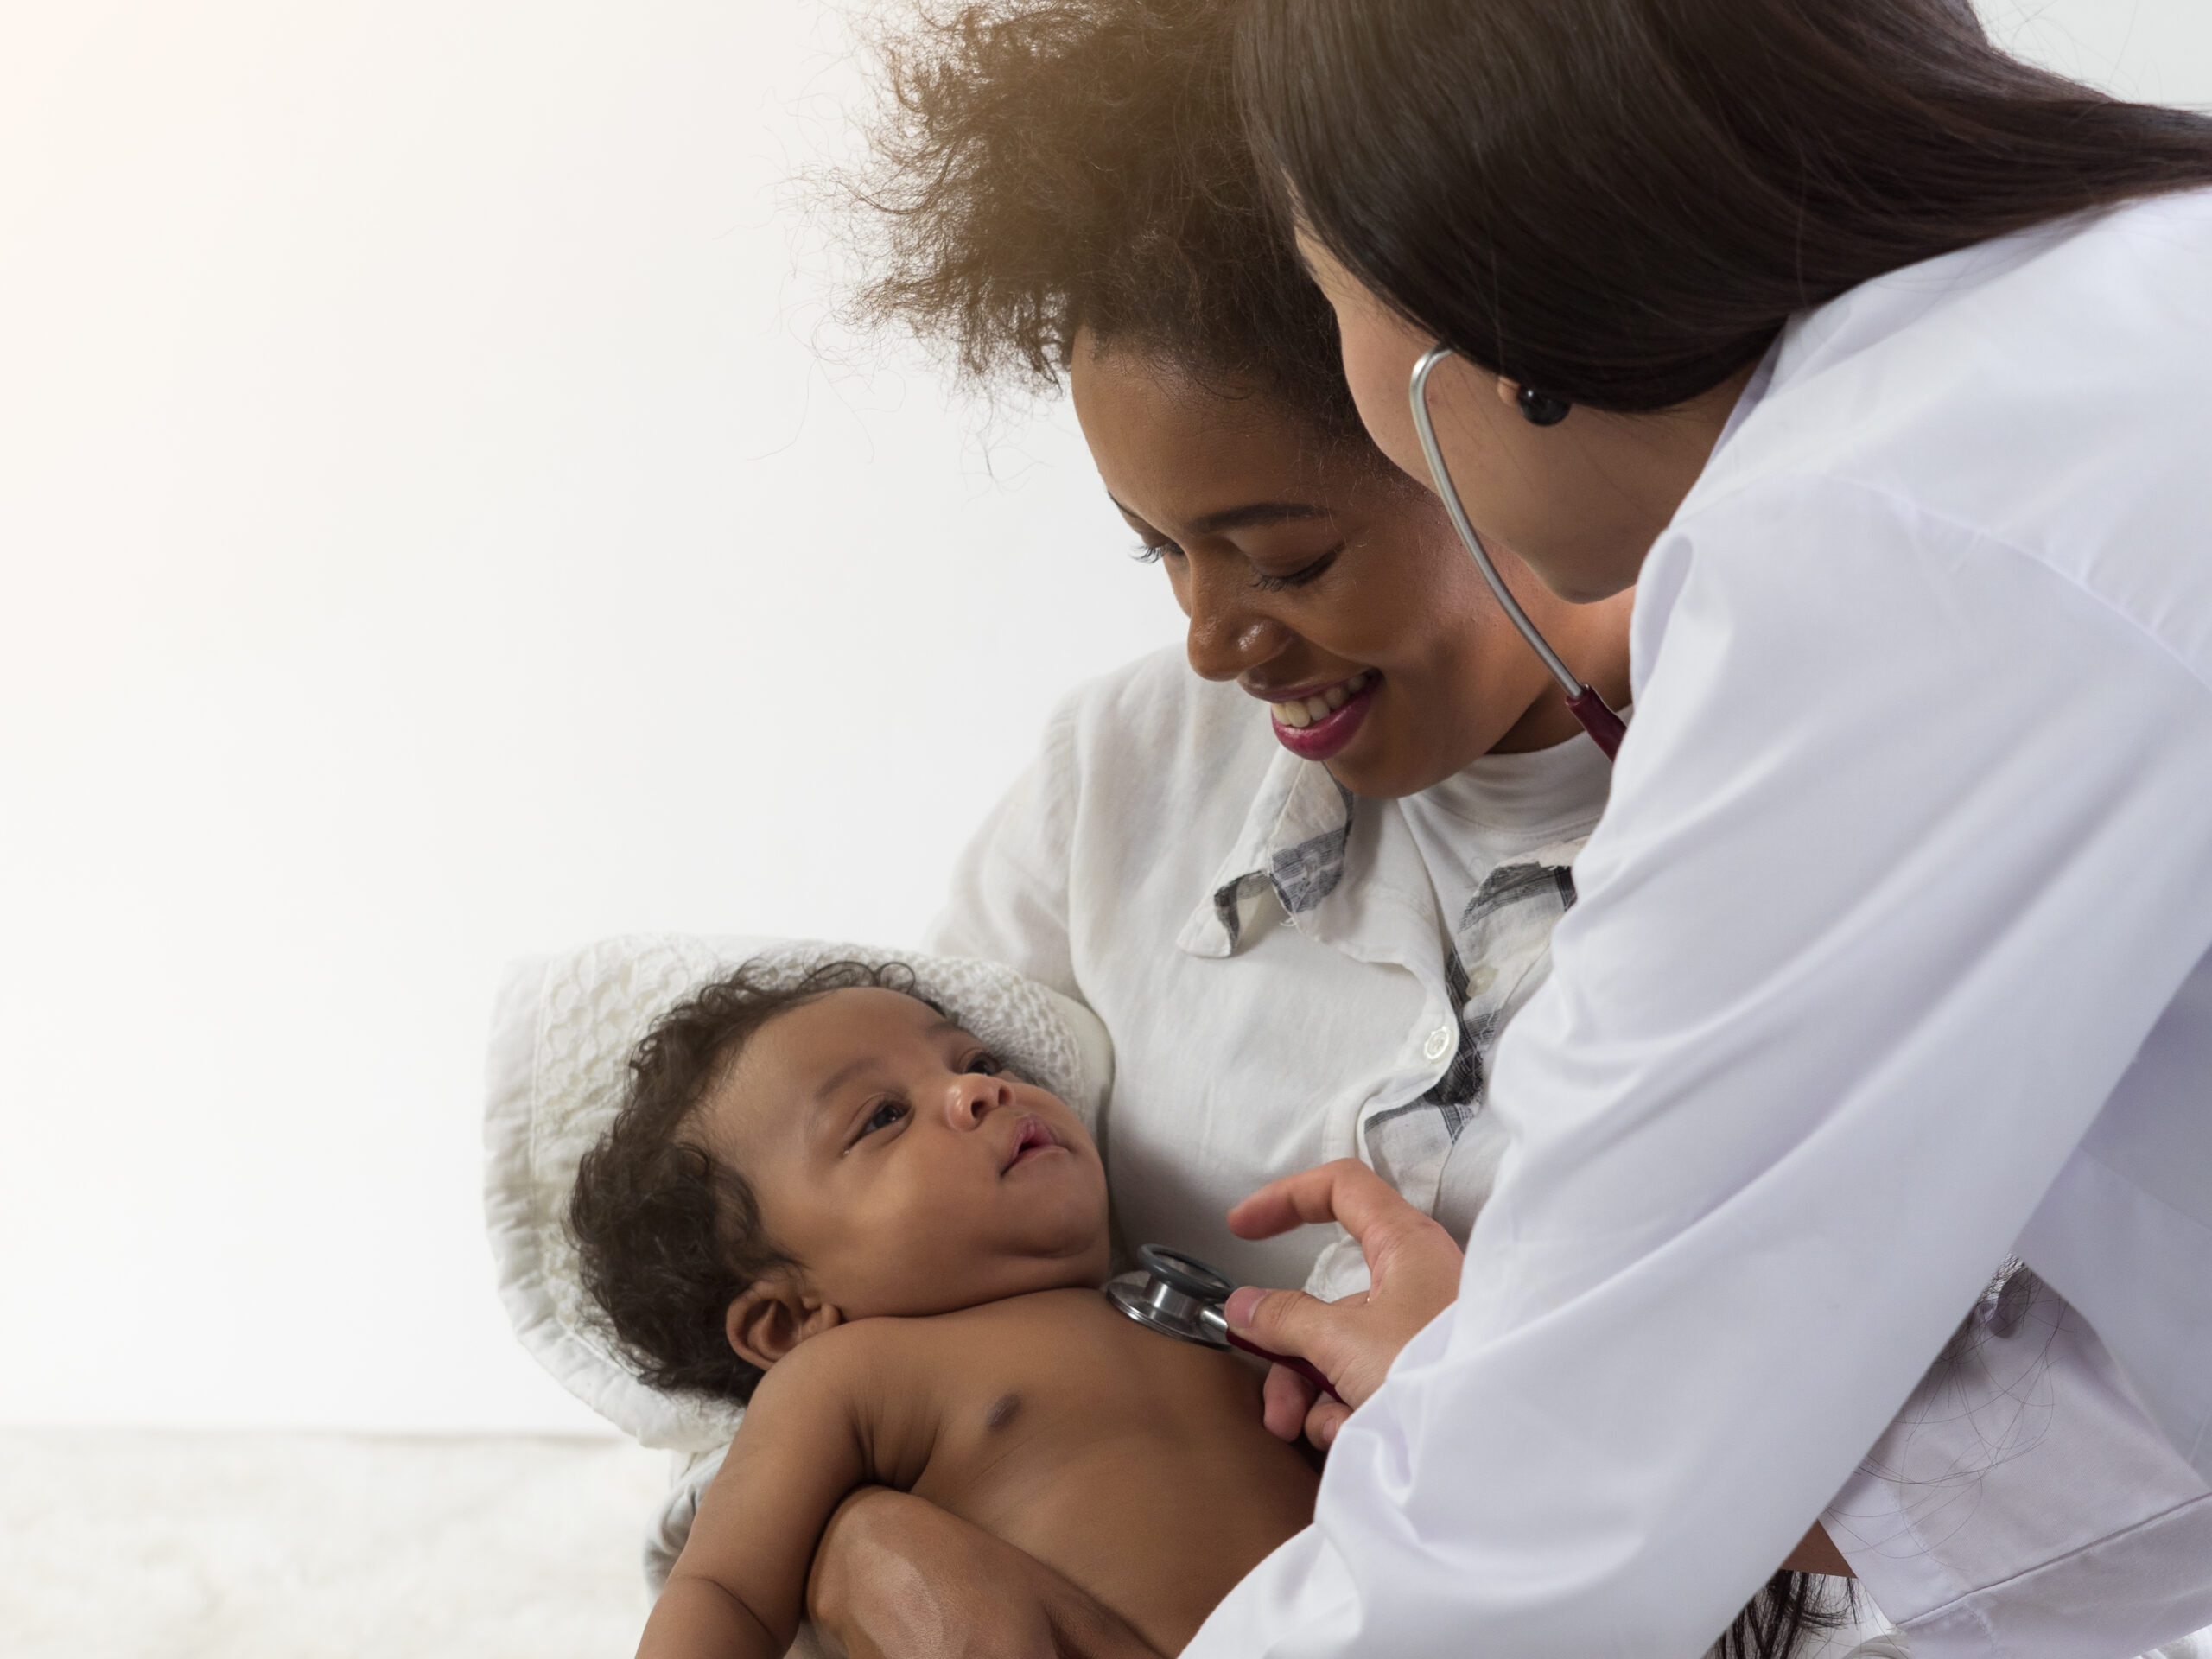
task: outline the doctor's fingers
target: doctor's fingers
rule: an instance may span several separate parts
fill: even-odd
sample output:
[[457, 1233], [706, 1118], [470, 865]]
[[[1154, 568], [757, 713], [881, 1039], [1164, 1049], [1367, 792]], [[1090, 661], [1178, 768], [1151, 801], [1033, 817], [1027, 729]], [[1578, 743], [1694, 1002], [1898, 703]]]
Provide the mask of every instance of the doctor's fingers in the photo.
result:
[[1429, 1308], [1429, 1316], [1453, 1299], [1465, 1258], [1447, 1231], [1436, 1221], [1411, 1205], [1376, 1173], [1357, 1160], [1339, 1160], [1279, 1179], [1253, 1193], [1229, 1212], [1230, 1230], [1243, 1237], [1268, 1237], [1301, 1224], [1338, 1220], [1360, 1245], [1369, 1272], [1371, 1300], [1409, 1301]]
[[1374, 1252], [1370, 1238], [1401, 1230], [1441, 1230], [1368, 1166], [1355, 1159], [1340, 1159], [1274, 1180], [1249, 1195], [1229, 1211], [1229, 1228], [1241, 1238], [1270, 1237], [1301, 1224], [1336, 1221], [1344, 1226], [1371, 1258]]
[[1270, 1366], [1263, 1384], [1263, 1422], [1270, 1433], [1287, 1442], [1295, 1443], [1302, 1433], [1316, 1447], [1325, 1452], [1351, 1410], [1338, 1401], [1323, 1395], [1307, 1379], [1281, 1365]]
[[1325, 1452], [1330, 1449], [1338, 1432], [1351, 1414], [1351, 1409], [1340, 1402], [1318, 1395], [1305, 1421], [1306, 1436], [1314, 1446]]
[[1283, 1365], [1270, 1365], [1262, 1384], [1263, 1425], [1278, 1439], [1294, 1443], [1306, 1427], [1315, 1401], [1320, 1397], [1319, 1389], [1304, 1377]]
[[1231, 1330], [1268, 1352], [1304, 1358], [1320, 1370], [1347, 1404], [1356, 1407], [1376, 1389], [1399, 1351], [1426, 1319], [1408, 1324], [1400, 1309], [1367, 1299], [1354, 1298], [1327, 1304], [1300, 1292], [1239, 1287], [1229, 1299], [1224, 1311]]

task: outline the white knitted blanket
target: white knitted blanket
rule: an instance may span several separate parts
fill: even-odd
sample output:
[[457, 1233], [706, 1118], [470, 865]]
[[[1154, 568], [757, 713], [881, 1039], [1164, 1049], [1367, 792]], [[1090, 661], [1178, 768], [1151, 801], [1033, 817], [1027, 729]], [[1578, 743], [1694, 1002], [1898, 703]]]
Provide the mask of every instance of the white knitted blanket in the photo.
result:
[[828, 961], [905, 962], [915, 970], [918, 987], [1020, 1071], [1063, 1098], [1099, 1135], [1113, 1067], [1105, 1027], [1090, 1010], [997, 963], [850, 944], [766, 938], [625, 936], [510, 965], [495, 1007], [487, 1068], [486, 1204], [500, 1295], [519, 1341], [570, 1392], [642, 1445], [677, 1453], [678, 1480], [646, 1541], [647, 1574], [657, 1585], [682, 1543], [700, 1491], [743, 1416], [740, 1405], [651, 1389], [632, 1373], [585, 1295], [563, 1219], [578, 1162], [619, 1109], [629, 1053], [658, 1015], [693, 990], [743, 962], [758, 959], [787, 982]]

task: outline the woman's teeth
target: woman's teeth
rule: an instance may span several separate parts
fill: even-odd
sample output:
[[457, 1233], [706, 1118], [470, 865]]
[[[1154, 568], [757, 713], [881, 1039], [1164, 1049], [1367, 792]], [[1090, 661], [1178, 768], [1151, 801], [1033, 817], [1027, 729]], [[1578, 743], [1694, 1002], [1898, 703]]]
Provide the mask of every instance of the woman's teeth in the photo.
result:
[[1365, 688], [1374, 677], [1373, 671], [1362, 670], [1347, 680], [1327, 688], [1324, 692], [1296, 702], [1270, 703], [1274, 718], [1282, 724], [1295, 729], [1303, 729], [1338, 709]]

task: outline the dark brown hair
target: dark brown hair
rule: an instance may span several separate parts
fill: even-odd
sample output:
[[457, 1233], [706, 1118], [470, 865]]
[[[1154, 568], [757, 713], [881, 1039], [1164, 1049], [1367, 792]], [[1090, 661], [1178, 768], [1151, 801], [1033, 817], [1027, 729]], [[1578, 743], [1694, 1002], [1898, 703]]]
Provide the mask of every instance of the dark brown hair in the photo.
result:
[[1883, 273], [1993, 238], [2133, 198], [2212, 184], [2212, 118], [2122, 101], [2014, 60], [1991, 45], [1964, 0], [1254, 0], [1240, 42], [1240, 85], [1255, 143], [1313, 234], [1353, 273], [1418, 327], [1484, 367], [1573, 402], [1626, 412], [1669, 408], [1710, 389], [1760, 354], [1788, 318]]
[[[1239, 89], [1253, 143], [1279, 199], [1345, 267], [1417, 327], [1484, 367], [1569, 401], [1626, 412], [1669, 409], [1709, 390], [1762, 354], [1789, 318], [1884, 273], [2005, 234], [2131, 199], [2212, 185], [2212, 118], [2121, 101], [2012, 60], [1990, 43], [1966, 0], [1251, 0], [1239, 43]], [[1790, 1652], [1804, 1632], [1838, 1622], [1806, 1576], [1779, 1573], [1721, 1638], [1722, 1657]]]
[[1082, 328], [1106, 345], [1153, 353], [1206, 389], [1225, 396], [1268, 397], [1324, 439], [1369, 447], [1343, 377], [1334, 320], [1281, 232], [1243, 135], [1234, 93], [1234, 9], [1218, 0], [989, 0], [923, 11], [903, 32], [878, 39], [889, 103], [869, 134], [872, 163], [833, 183], [860, 209], [852, 224], [868, 272], [856, 308], [863, 321], [899, 324], [944, 349], [963, 374], [985, 383], [1010, 375], [1047, 387], [1059, 384]]
[[791, 984], [753, 962], [696, 992], [662, 1015], [631, 1055], [629, 1090], [616, 1118], [580, 1164], [569, 1208], [569, 1230], [579, 1251], [582, 1281], [642, 1379], [655, 1387], [748, 1402], [763, 1372], [734, 1353], [725, 1333], [725, 1313], [731, 1301], [772, 1269], [796, 1264], [766, 1233], [755, 1190], [742, 1173], [714, 1158], [690, 1132], [696, 1114], [749, 1039], [776, 1016], [836, 990], [871, 987], [896, 990], [944, 1012], [918, 992], [910, 967], [846, 961], [821, 965]]

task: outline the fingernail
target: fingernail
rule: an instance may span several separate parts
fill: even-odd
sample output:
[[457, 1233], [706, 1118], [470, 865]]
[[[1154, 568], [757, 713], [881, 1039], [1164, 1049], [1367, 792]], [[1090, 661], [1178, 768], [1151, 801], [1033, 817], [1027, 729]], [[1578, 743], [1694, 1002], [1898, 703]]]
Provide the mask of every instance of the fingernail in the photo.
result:
[[1259, 1305], [1268, 1294], [1264, 1289], [1252, 1287], [1243, 1287], [1233, 1291], [1224, 1305], [1224, 1314], [1230, 1326], [1241, 1329], [1249, 1325]]

